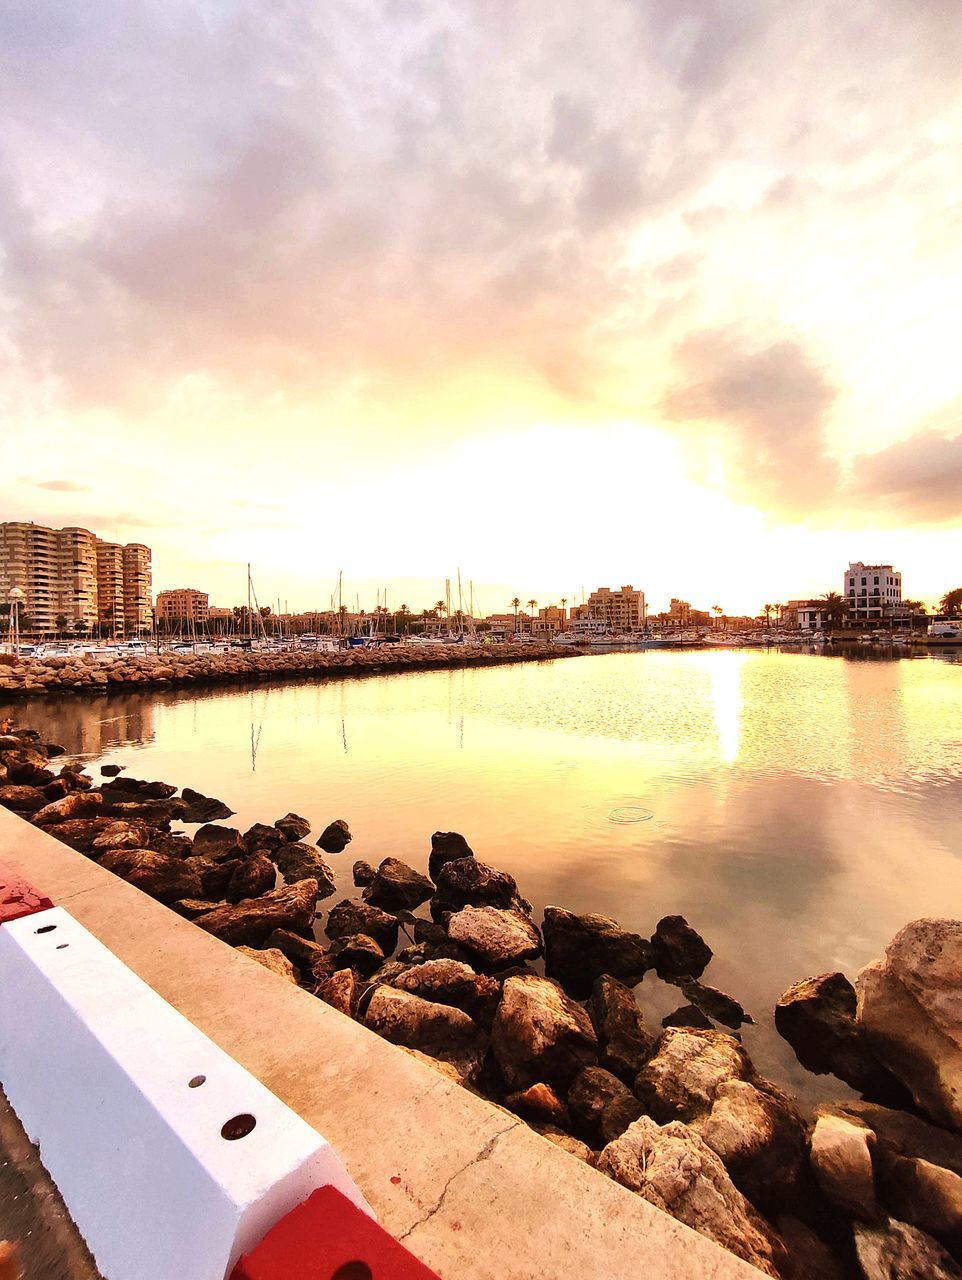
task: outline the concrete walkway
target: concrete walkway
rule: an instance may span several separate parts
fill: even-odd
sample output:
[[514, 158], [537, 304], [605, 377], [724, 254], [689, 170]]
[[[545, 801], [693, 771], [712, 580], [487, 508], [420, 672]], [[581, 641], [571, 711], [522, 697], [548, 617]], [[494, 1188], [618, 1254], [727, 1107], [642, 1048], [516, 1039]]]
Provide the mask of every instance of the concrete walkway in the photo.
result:
[[333, 1143], [384, 1226], [445, 1280], [700, 1280], [758, 1280], [759, 1272], [534, 1133], [515, 1117], [472, 1094], [312, 996], [266, 970], [97, 865], [7, 811], [0, 809], [0, 860], [16, 868], [75, 917], [162, 996]]

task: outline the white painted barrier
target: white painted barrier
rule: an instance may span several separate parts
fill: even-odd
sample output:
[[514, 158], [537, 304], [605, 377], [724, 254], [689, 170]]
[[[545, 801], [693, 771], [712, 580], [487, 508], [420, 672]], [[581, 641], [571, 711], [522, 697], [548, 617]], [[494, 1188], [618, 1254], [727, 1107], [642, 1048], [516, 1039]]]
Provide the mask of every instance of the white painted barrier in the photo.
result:
[[63, 909], [51, 908], [0, 927], [0, 1083], [107, 1280], [224, 1280], [235, 1264], [281, 1218], [317, 1188], [331, 1184], [370, 1215], [370, 1209], [327, 1141], [146, 985]]

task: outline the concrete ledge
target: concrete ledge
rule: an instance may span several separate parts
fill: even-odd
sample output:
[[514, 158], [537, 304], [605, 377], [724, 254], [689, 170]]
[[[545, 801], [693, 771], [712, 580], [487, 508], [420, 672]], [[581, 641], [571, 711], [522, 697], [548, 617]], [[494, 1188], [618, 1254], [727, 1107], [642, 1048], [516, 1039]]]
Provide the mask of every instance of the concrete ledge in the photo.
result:
[[284, 981], [46, 834], [0, 808], [0, 856], [63, 906], [149, 985], [331, 1142], [385, 1227], [446, 1280], [635, 1280], [641, 1275], [657, 1280], [757, 1280], [759, 1272], [535, 1134], [520, 1121], [473, 1095], [313, 997]]

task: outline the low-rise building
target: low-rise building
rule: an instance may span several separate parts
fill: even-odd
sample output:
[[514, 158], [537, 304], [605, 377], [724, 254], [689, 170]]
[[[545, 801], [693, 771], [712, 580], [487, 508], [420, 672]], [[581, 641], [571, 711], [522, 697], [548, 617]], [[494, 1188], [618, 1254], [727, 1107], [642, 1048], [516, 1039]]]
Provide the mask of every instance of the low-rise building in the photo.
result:
[[843, 597], [846, 602], [849, 623], [856, 624], [872, 620], [877, 621], [890, 618], [901, 610], [902, 594], [901, 573], [895, 570], [892, 565], [867, 565], [860, 562], [851, 562], [845, 572], [843, 579]]

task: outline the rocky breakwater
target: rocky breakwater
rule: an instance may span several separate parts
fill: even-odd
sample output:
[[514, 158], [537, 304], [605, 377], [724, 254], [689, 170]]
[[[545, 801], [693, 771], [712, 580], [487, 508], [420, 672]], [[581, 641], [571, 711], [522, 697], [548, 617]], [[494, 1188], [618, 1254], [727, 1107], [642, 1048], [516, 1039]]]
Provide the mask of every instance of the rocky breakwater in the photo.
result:
[[103, 662], [94, 654], [64, 657], [14, 659], [11, 655], [0, 655], [0, 697], [35, 697], [51, 692], [95, 693], [122, 689], [224, 684], [291, 679], [330, 678], [456, 667], [481, 667], [577, 656], [577, 651], [547, 644], [466, 645], [402, 645], [349, 649], [330, 653], [249, 651], [239, 650], [226, 654], [185, 654], [165, 653], [143, 657], [123, 657]]
[[[394, 857], [352, 863], [357, 894], [318, 911], [337, 891], [333, 864], [352, 842], [348, 823], [336, 818], [312, 842], [313, 822], [294, 813], [243, 831], [225, 824], [232, 810], [218, 799], [104, 766], [100, 782], [58, 759], [64, 751], [29, 729], [0, 733], [0, 802], [313, 997], [320, 998], [467, 1089], [522, 1118], [536, 1133], [773, 1276], [789, 1280], [901, 1280], [962, 1274], [962, 922], [924, 920], [908, 925], [854, 986], [840, 973], [796, 983], [776, 1005], [775, 1024], [810, 1071], [834, 1073], [860, 1093], [803, 1116], [793, 1099], [757, 1072], [738, 1034], [751, 1017], [736, 999], [703, 980], [713, 952], [681, 916], [666, 916], [646, 935], [606, 917], [549, 906], [537, 918], [512, 875], [479, 859], [460, 833], [434, 833], [423, 872]], [[667, 984], [678, 993], [679, 1007], [657, 1027], [647, 1026], [634, 996], [639, 984]]]

